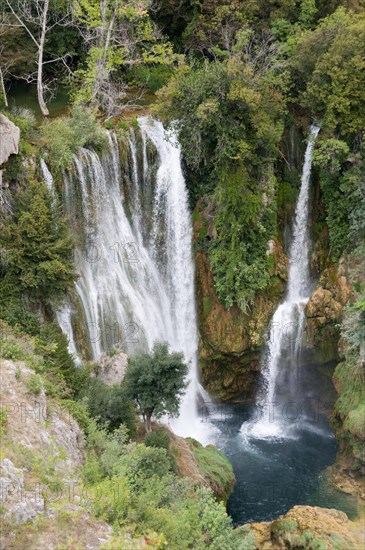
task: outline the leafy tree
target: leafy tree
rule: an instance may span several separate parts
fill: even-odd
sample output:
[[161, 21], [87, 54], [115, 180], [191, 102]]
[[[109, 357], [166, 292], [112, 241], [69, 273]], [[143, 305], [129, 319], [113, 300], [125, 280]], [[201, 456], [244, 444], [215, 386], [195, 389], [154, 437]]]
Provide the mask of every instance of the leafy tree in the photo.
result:
[[187, 385], [185, 379], [189, 367], [183, 362], [183, 354], [174, 352], [169, 354], [168, 343], [157, 343], [153, 345], [152, 353], [147, 353], [130, 357], [127, 372], [123, 382], [123, 387], [125, 395], [136, 402], [140, 413], [143, 417], [147, 433], [151, 431], [151, 419], [154, 414], [158, 418], [165, 414], [176, 415], [179, 410], [180, 399]]
[[319, 171], [320, 183], [326, 215], [326, 221], [329, 231], [331, 249], [334, 259], [338, 260], [343, 252], [351, 250], [365, 238], [365, 196], [364, 192], [365, 170], [364, 154], [360, 151], [350, 156], [350, 149], [346, 142], [332, 138], [320, 139], [314, 154], [314, 164]]
[[78, 399], [87, 398], [88, 409], [92, 417], [96, 418], [101, 425], [107, 425], [110, 430], [117, 429], [122, 422], [127, 428], [131, 437], [134, 437], [136, 432], [136, 410], [133, 402], [125, 396], [124, 392], [120, 386], [107, 386], [98, 379], [91, 379], [87, 378], [77, 394]]
[[340, 135], [346, 138], [356, 135], [359, 140], [359, 134], [365, 126], [364, 104], [365, 100], [365, 13], [356, 15], [341, 8], [323, 21], [314, 31], [306, 31], [298, 42], [295, 55], [292, 62], [293, 70], [293, 77], [301, 103], [322, 121], [322, 126], [332, 131], [340, 131]]
[[56, 301], [61, 298], [76, 278], [73, 262], [73, 242], [69, 234], [65, 220], [62, 215], [60, 207], [54, 207], [46, 184], [42, 181], [31, 180], [28, 184], [21, 189], [17, 194], [13, 216], [3, 225], [0, 237], [0, 246], [3, 250], [3, 269], [1, 275], [0, 284], [8, 288], [10, 293], [21, 293], [27, 296], [31, 301], [45, 304]]

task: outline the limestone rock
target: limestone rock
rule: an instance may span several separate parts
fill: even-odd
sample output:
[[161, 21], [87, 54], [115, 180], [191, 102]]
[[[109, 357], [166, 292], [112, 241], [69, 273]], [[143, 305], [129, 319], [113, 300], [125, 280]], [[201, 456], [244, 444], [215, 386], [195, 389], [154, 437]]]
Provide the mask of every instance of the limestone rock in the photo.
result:
[[3, 519], [8, 522], [12, 520], [18, 523], [23, 523], [36, 516], [44, 512], [45, 503], [43, 497], [39, 491], [35, 486], [27, 490], [24, 483], [24, 469], [16, 468], [11, 460], [5, 458], [1, 461], [0, 472], [0, 500], [5, 511]]
[[312, 294], [308, 303], [306, 311], [307, 317], [314, 318], [316, 317], [324, 320], [324, 322], [331, 320], [340, 320], [343, 307], [341, 303], [335, 300], [331, 291], [327, 290], [322, 287], [318, 287]]
[[345, 274], [346, 272], [344, 265], [340, 263], [339, 266], [332, 265], [323, 271], [317, 287], [313, 292], [306, 306], [306, 318], [307, 316], [305, 343], [307, 347], [313, 351], [315, 357], [312, 357], [318, 362], [325, 362], [338, 359], [339, 327], [342, 319], [343, 309], [349, 299], [351, 290]]
[[[4, 115], [0, 113], [0, 168], [3, 163], [7, 161], [11, 154], [18, 154], [18, 150], [20, 137], [20, 129], [11, 121]], [[2, 182], [2, 170], [0, 170], [0, 187]]]
[[363, 534], [359, 525], [349, 520], [346, 514], [338, 510], [311, 506], [302, 506], [298, 505], [289, 510], [286, 514], [271, 522], [252, 523], [239, 528], [242, 532], [242, 538], [250, 536], [251, 548], [257, 550], [274, 550], [284, 548], [288, 549], [307, 548], [322, 548], [328, 550], [334, 550], [341, 548], [348, 550], [357, 550], [363, 547]]
[[14, 443], [29, 448], [32, 452], [42, 454], [45, 450], [55, 458], [55, 470], [61, 472], [63, 476], [71, 476], [83, 464], [83, 448], [85, 444], [83, 433], [77, 423], [66, 409], [48, 399], [43, 388], [39, 395], [32, 394], [27, 388], [27, 381], [35, 373], [19, 360], [16, 364], [12, 361], [2, 359], [1, 364], [2, 390], [2, 399], [8, 418], [8, 424], [7, 433]]
[[120, 385], [124, 378], [128, 364], [128, 356], [124, 353], [119, 353], [113, 356], [103, 356], [101, 360], [99, 365], [98, 376], [103, 383], [107, 385]]

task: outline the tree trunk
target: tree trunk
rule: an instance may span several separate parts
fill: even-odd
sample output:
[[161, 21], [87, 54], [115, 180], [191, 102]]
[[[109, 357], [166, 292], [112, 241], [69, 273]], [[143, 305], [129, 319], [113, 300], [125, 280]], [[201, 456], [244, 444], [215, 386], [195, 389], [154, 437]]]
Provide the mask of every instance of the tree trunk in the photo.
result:
[[146, 413], [146, 415], [144, 417], [144, 423], [146, 432], [149, 433], [151, 432], [151, 421], [152, 413]]
[[6, 92], [3, 75], [2, 69], [0, 67], [0, 83], [2, 92], [3, 100], [5, 107], [8, 107], [7, 95]]
[[37, 93], [39, 106], [41, 111], [44, 116], [49, 116], [49, 111], [44, 100], [43, 79], [43, 60], [44, 46], [46, 34], [47, 16], [48, 14], [49, 0], [45, 0], [43, 12], [42, 17], [42, 22], [41, 35], [39, 43], [38, 56], [38, 62], [37, 85]]

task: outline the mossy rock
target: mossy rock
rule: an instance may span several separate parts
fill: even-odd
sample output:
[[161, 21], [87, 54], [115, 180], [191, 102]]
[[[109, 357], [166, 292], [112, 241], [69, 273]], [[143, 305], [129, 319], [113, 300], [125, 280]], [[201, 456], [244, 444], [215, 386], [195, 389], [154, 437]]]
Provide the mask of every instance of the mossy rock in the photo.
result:
[[186, 438], [192, 449], [198, 464], [201, 475], [208, 483], [213, 490], [218, 499], [226, 503], [232, 491], [236, 481], [232, 466], [228, 459], [213, 445], [202, 446], [199, 442], [192, 438]]
[[270, 528], [271, 542], [279, 548], [317, 550], [355, 550], [359, 547], [352, 533], [351, 523], [345, 513], [332, 509], [327, 509], [318, 507], [302, 506], [295, 506], [285, 515], [272, 522]]

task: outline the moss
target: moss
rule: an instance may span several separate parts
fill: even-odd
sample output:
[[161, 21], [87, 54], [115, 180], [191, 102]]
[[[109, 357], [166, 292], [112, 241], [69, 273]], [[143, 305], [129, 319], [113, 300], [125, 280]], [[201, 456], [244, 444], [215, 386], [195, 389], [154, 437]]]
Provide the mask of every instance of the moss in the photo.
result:
[[198, 463], [200, 472], [204, 479], [208, 481], [209, 485], [213, 488], [214, 492], [218, 499], [226, 502], [232, 491], [235, 483], [235, 478], [232, 466], [228, 459], [215, 447], [213, 445], [203, 446], [197, 441], [192, 438], [187, 438], [192, 447], [196, 459]]
[[346, 422], [345, 423], [345, 427], [355, 436], [365, 440], [365, 403], [361, 403], [356, 409], [350, 411]]
[[[306, 508], [306, 517], [304, 522], [299, 510], [302, 507], [296, 507], [297, 520], [291, 517], [279, 518], [272, 523], [270, 528], [272, 540], [282, 548], [292, 549], [323, 550], [330, 548], [334, 550], [339, 550], [346, 548], [353, 549], [352, 542], [348, 537], [346, 533], [343, 534], [331, 532], [333, 528], [323, 529], [320, 518], [316, 518], [315, 513], [311, 518], [308, 514], [310, 508]], [[288, 513], [293, 515], [295, 508]], [[329, 518], [323, 517], [323, 523]], [[324, 513], [328, 512], [324, 508]]]
[[203, 311], [205, 315], [209, 314], [211, 312], [212, 308], [212, 300], [210, 296], [207, 296], [203, 298]]

